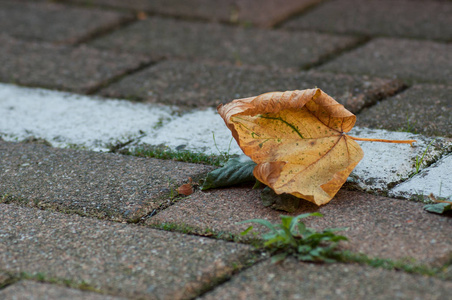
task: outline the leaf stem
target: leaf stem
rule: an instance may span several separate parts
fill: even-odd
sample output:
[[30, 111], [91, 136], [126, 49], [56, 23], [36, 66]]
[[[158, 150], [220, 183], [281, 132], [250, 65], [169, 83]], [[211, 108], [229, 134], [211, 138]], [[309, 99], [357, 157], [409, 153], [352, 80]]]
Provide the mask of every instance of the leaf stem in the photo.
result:
[[365, 141], [377, 142], [394, 143], [403, 143], [407, 144], [409, 143], [412, 147], [414, 142], [418, 142], [415, 140], [391, 140], [381, 139], [365, 138], [361, 138], [350, 136], [348, 136], [354, 140]]

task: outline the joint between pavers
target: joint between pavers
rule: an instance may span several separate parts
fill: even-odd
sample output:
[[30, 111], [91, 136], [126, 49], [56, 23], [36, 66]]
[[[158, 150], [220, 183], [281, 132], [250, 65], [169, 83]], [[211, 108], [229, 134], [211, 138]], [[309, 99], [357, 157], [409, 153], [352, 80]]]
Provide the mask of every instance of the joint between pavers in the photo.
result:
[[105, 4], [101, 3], [96, 5], [95, 1], [76, 1], [58, 0], [54, 1], [57, 2], [64, 2], [64, 4], [68, 6], [81, 8], [90, 9], [106, 9], [115, 12], [123, 13], [127, 13], [134, 12], [131, 10], [123, 7], [112, 5]]
[[99, 91], [108, 86], [119, 81], [125, 77], [133, 74], [143, 70], [156, 64], [159, 62], [151, 58], [149, 58], [144, 62], [143, 62], [136, 67], [124, 70], [122, 73], [102, 81], [95, 85], [86, 89], [85, 94], [88, 95], [93, 95], [98, 93]]
[[[356, 41], [351, 43], [343, 47], [332, 50], [332, 52], [321, 55], [317, 61], [310, 63], [302, 65], [299, 70], [302, 71], [314, 70], [321, 66], [330, 62], [344, 54], [351, 52], [365, 45], [374, 38], [367, 36], [355, 36], [335, 34], [337, 36], [355, 37]], [[332, 33], [327, 33], [330, 34]]]
[[[241, 273], [252, 267], [256, 266], [262, 263], [264, 263], [267, 257], [261, 251], [256, 250], [251, 253], [250, 257], [246, 259], [244, 263], [238, 261], [239, 266], [234, 266], [231, 274], [226, 274], [219, 278], [215, 278], [215, 280], [204, 286], [200, 291], [200, 292], [196, 298], [197, 300], [206, 294], [220, 287]], [[258, 257], [260, 254], [260, 258]]]
[[274, 29], [283, 29], [287, 30], [287, 28], [283, 28], [283, 26], [286, 22], [290, 21], [295, 18], [302, 16], [310, 12], [326, 1], [320, 0], [316, 0], [318, 1], [314, 1], [311, 3], [298, 10], [295, 10], [284, 16], [278, 20], [275, 21], [272, 27]]
[[383, 89], [380, 87], [377, 89], [368, 91], [366, 96], [371, 99], [371, 101], [364, 103], [361, 108], [354, 113], [358, 115], [358, 114], [364, 110], [374, 106], [379, 102], [384, 101], [401, 93], [410, 88], [411, 86], [400, 80], [395, 80], [388, 83], [387, 85], [392, 85], [394, 88], [389, 88]]
[[18, 281], [12, 273], [8, 271], [0, 269], [0, 291], [5, 288], [13, 284]]
[[[70, 43], [71, 45], [76, 46], [77, 46], [91, 42], [96, 39], [107, 35], [110, 34], [115, 31], [121, 29], [130, 25], [137, 21], [136, 17], [135, 17], [131, 15], [130, 16], [126, 16], [123, 20], [120, 20], [114, 24], [107, 25], [103, 27], [97, 29], [90, 33], [86, 34], [86, 35], [75, 40], [74, 42]], [[60, 43], [63, 44], [65, 43]]]
[[29, 280], [41, 283], [51, 284], [57, 286], [71, 288], [76, 289], [82, 291], [87, 291], [105, 295], [116, 296], [109, 294], [105, 291], [100, 290], [82, 280], [83, 281], [78, 282], [74, 282], [73, 280], [61, 278], [54, 277], [50, 277], [43, 272], [35, 272], [31, 273], [21, 271], [23, 272], [6, 272], [10, 279], [7, 285], [2, 286], [0, 281], [0, 290], [7, 287], [19, 282], [23, 280]]

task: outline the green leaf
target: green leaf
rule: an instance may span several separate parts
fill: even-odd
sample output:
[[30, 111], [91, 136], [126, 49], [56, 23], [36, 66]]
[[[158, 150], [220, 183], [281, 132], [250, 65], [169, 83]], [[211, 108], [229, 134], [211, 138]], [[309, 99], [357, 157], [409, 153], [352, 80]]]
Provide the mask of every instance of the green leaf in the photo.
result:
[[299, 215], [294, 218], [292, 218], [290, 226], [290, 229], [292, 232], [299, 222], [300, 219], [312, 216], [316, 216], [320, 217], [324, 216], [320, 213], [316, 212], [312, 213], [307, 213]]
[[328, 228], [323, 231], [328, 232], [334, 232], [341, 231], [345, 231], [349, 229], [348, 227], [341, 227], [339, 228]]
[[264, 241], [264, 245], [265, 247], [269, 246], [272, 246], [274, 244], [281, 243], [286, 244], [285, 238], [283, 236], [279, 235], [277, 236], [273, 237], [275, 238], [270, 239], [265, 242]]
[[297, 244], [297, 242], [292, 234], [288, 228], [284, 226], [281, 226], [283, 232], [281, 232], [285, 239], [286, 244], [287, 243], [289, 243], [293, 246], [296, 246]]
[[298, 246], [298, 249], [297, 249], [299, 253], [309, 253], [312, 249], [312, 247], [308, 245], [302, 245]]
[[309, 255], [314, 256], [312, 257], [317, 257], [322, 255], [322, 250], [324, 249], [320, 248], [316, 248], [312, 249], [310, 252], [309, 250]]
[[289, 229], [291, 226], [291, 222], [292, 224], [293, 217], [289, 216], [280, 215], [282, 216], [280, 216], [281, 218], [281, 223], [283, 227]]
[[286, 252], [278, 254], [277, 254], [273, 256], [272, 255], [271, 262], [273, 263], [277, 263], [283, 260], [287, 257], [288, 253], [284, 253]]
[[247, 220], [236, 223], [236, 224], [253, 223], [257, 223], [265, 226], [273, 231], [273, 232], [278, 233], [276, 229], [273, 224], [266, 220], [262, 219], [250, 219], [252, 220]]
[[432, 204], [426, 205], [424, 206], [424, 210], [428, 211], [429, 212], [440, 214], [443, 214], [449, 211], [452, 211], [452, 204], [450, 203], [445, 202], [443, 203]]
[[221, 187], [231, 186], [242, 183], [255, 181], [256, 180], [253, 174], [253, 170], [256, 165], [253, 161], [247, 161], [243, 162], [238, 158], [233, 158], [228, 161], [223, 167], [219, 168], [208, 173], [204, 183], [201, 189], [204, 190]]
[[314, 258], [310, 255], [297, 255], [297, 258], [302, 261], [314, 261]]
[[344, 236], [338, 235], [336, 235], [332, 237], [331, 236], [330, 241], [335, 242], [342, 241], [340, 240], [348, 241], [348, 238]]
[[241, 236], [248, 234], [253, 228], [253, 226], [249, 226], [248, 228], [240, 233], [240, 235], [243, 235]]
[[305, 233], [306, 229], [306, 225], [302, 222], [301, 222], [299, 223], [298, 224], [298, 231], [301, 236], [303, 236]]

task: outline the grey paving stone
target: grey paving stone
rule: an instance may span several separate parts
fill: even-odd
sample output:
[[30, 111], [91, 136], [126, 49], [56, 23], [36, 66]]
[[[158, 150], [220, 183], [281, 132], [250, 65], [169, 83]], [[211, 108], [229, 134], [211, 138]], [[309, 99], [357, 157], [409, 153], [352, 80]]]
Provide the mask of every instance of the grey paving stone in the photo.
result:
[[428, 85], [415, 85], [403, 92], [391, 98], [383, 100], [375, 105], [364, 110], [357, 116], [357, 126], [394, 130], [402, 130], [420, 133], [426, 135], [452, 137], [452, 86]]
[[57, 43], [76, 43], [86, 39], [107, 29], [115, 27], [129, 20], [134, 19], [132, 15], [128, 14], [103, 10], [79, 8], [66, 6], [61, 4], [51, 3], [26, 3], [14, 1], [6, 1], [0, 1], [0, 28], [2, 28], [2, 33], [26, 39], [34, 39], [47, 41]]
[[82, 93], [91, 91], [111, 79], [139, 67], [144, 64], [149, 62], [149, 59], [139, 55], [117, 54], [81, 46], [74, 48], [66, 46], [57, 46], [45, 43], [27, 42], [0, 35], [0, 75], [0, 81], [10, 83], [16, 83], [31, 86], [35, 86], [73, 91]]
[[115, 297], [78, 290], [60, 286], [30, 281], [21, 281], [12, 285], [11, 285], [0, 291], [0, 298], [5, 299], [37, 300], [60, 299], [100, 300], [104, 299], [109, 300], [114, 300], [127, 299], [123, 298]]
[[322, 4], [316, 7], [308, 13], [300, 16], [286, 23], [284, 28], [307, 30], [318, 30], [328, 32], [352, 34], [391, 36], [417, 38], [443, 40], [448, 41], [452, 40], [452, 23], [451, 19], [452, 11], [452, 3], [432, 1], [384, 0], [370, 0], [366, 1], [354, 0], [340, 0], [336, 1], [326, 1]]
[[266, 27], [270, 27], [289, 16], [299, 12], [312, 5], [319, 2], [321, 0], [268, 0], [264, 1], [258, 0], [224, 0], [220, 1], [200, 0], [133, 0], [129, 1], [113, 0], [69, 0], [66, 2], [82, 3], [100, 5], [118, 8], [124, 8], [134, 10], [141, 10], [161, 14], [182, 17], [199, 18], [214, 21], [251, 24]]
[[416, 275], [411, 275], [405, 273], [355, 265], [344, 265], [338, 264], [324, 265], [300, 263], [291, 258], [280, 264], [272, 264], [268, 261], [256, 265], [237, 275], [231, 280], [203, 296], [201, 299], [307, 299], [366, 299], [370, 298], [376, 299], [449, 299], [452, 282]]
[[144, 100], [150, 102], [155, 102], [192, 107], [207, 106], [216, 106], [234, 99], [259, 95], [266, 92], [313, 88], [318, 87], [330, 95], [352, 112], [359, 112], [363, 107], [371, 105], [379, 99], [393, 94], [404, 85], [399, 81], [371, 78], [364, 76], [335, 75], [326, 73], [306, 72], [289, 72], [261, 70], [230, 66], [195, 63], [176, 61], [166, 61], [126, 77], [100, 91], [103, 96]]
[[294, 68], [296, 69], [317, 63], [325, 57], [341, 49], [352, 46], [357, 42], [357, 38], [307, 32], [289, 32], [278, 30], [249, 29], [224, 25], [193, 22], [155, 17], [136, 22], [129, 26], [93, 41], [91, 45], [105, 49], [135, 53], [142, 53], [156, 58], [167, 57], [193, 60], [198, 59], [248, 65], [261, 65], [275, 67]]
[[353, 51], [345, 54], [317, 68], [322, 71], [329, 71], [341, 73], [367, 74], [367, 75], [402, 79], [409, 82], [419, 82], [442, 83], [449, 84], [452, 77], [452, 45], [428, 41], [423, 41], [383, 38], [378, 38]]
[[[349, 227], [349, 230], [340, 233], [350, 238], [348, 242], [343, 244], [344, 248], [357, 252], [363, 252], [370, 256], [394, 259], [403, 259], [407, 257], [412, 257], [420, 262], [433, 265], [446, 263], [452, 253], [452, 237], [449, 232], [452, 225], [452, 219], [424, 212], [422, 203], [418, 203], [375, 196], [359, 192], [341, 190], [329, 204], [319, 207], [307, 201], [301, 200], [299, 206], [292, 215], [317, 211], [323, 214], [322, 218], [314, 217], [305, 219], [306, 226], [321, 230], [327, 228]], [[280, 223], [280, 214], [289, 215], [287, 213], [264, 207], [260, 198], [260, 191], [249, 187], [212, 190], [204, 192], [198, 192], [166, 209], [146, 220], [146, 225], [157, 226], [167, 223], [194, 228], [198, 232], [207, 232], [212, 231], [222, 235], [226, 233], [238, 234], [252, 224], [235, 224], [241, 221], [258, 218]], [[261, 227], [257, 226], [258, 232], [267, 232]]]
[[166, 160], [149, 159], [120, 155], [77, 150], [59, 149], [37, 144], [9, 143], [0, 141], [0, 191], [3, 201], [21, 203], [25, 205], [58, 210], [65, 212], [123, 221], [134, 221], [161, 205], [165, 205], [169, 200], [170, 189], [196, 175], [213, 169], [209, 166], [192, 164]]
[[40, 273], [42, 277], [69, 280], [74, 284], [85, 284], [110, 295], [144, 299], [185, 299], [195, 297], [199, 292], [223, 277], [228, 276], [243, 263], [252, 256], [250, 246], [169, 232], [155, 230], [141, 226], [101, 221], [77, 216], [10, 205], [0, 204], [0, 217], [2, 224], [0, 231], [0, 266], [10, 272], [26, 272], [30, 274]]

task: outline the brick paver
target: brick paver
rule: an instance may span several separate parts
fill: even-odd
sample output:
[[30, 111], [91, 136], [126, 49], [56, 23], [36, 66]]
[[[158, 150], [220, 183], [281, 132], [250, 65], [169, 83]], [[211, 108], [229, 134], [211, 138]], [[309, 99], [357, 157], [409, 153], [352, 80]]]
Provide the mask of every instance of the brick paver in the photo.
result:
[[45, 278], [57, 278], [67, 280], [74, 284], [84, 283], [107, 294], [127, 297], [153, 299], [185, 299], [193, 297], [223, 277], [230, 275], [251, 257], [250, 246], [243, 245], [205, 238], [155, 230], [139, 226], [101, 221], [78, 216], [39, 210], [32, 208], [23, 208], [12, 205], [0, 204], [0, 217], [2, 224], [0, 231], [0, 266], [6, 271], [19, 273], [24, 272], [31, 274], [39, 273]]
[[396, 80], [372, 78], [364, 76], [335, 75], [326, 73], [273, 71], [221, 65], [194, 63], [179, 61], [170, 61], [160, 63], [127, 77], [109, 86], [100, 92], [104, 96], [135, 99], [174, 105], [197, 107], [209, 105], [215, 107], [219, 104], [228, 102], [234, 99], [255, 96], [267, 92], [278, 90], [283, 91], [318, 87], [334, 98], [352, 112], [359, 112], [363, 107], [371, 105], [380, 99], [393, 94], [403, 87], [403, 83]]
[[0, 194], [4, 197], [3, 201], [14, 202], [46, 209], [56, 209], [64, 212], [122, 221], [135, 221], [162, 205], [167, 205], [171, 195], [171, 189], [176, 188], [190, 177], [195, 177], [213, 168], [209, 166], [191, 164], [166, 160], [148, 159], [129, 156], [64, 149], [55, 149], [44, 145], [7, 143], [0, 141], [0, 175], [2, 179], [0, 183]]
[[[317, 211], [323, 214], [322, 218], [308, 218], [305, 222], [308, 226], [319, 230], [329, 228], [347, 227], [348, 231], [340, 232], [350, 239], [343, 247], [358, 252], [363, 252], [371, 256], [398, 259], [412, 257], [424, 263], [435, 264], [446, 263], [452, 252], [452, 237], [449, 233], [452, 223], [452, 219], [426, 213], [423, 209], [423, 204], [375, 196], [359, 192], [341, 190], [328, 205], [319, 207], [304, 200], [300, 200], [300, 207], [291, 215]], [[169, 208], [146, 220], [146, 224], [157, 226], [166, 223], [195, 228], [200, 233], [212, 231], [223, 235], [227, 233], [238, 234], [252, 224], [236, 224], [237, 222], [256, 218], [267, 219], [273, 222], [280, 222], [279, 215], [287, 213], [264, 207], [260, 199], [260, 191], [249, 188], [233, 188], [199, 192], [177, 203]]]
[[254, 266], [239, 274], [231, 280], [206, 295], [200, 299], [254, 299], [258, 300], [263, 299], [363, 299], [370, 297], [374, 299], [424, 299], [449, 299], [452, 282], [447, 282], [437, 279], [416, 275], [412, 275], [401, 272], [383, 270], [353, 265], [343, 265], [339, 264], [323, 265], [301, 263], [291, 259], [279, 264], [272, 264], [268, 261]]
[[[270, 27], [283, 20], [289, 16], [302, 11], [321, 0], [272, 0], [268, 1], [254, 0], [224, 0], [220, 1], [200, 0], [133, 0], [129, 1], [115, 0], [94, 0], [89, 3], [117, 8], [125, 8], [137, 11], [146, 11], [159, 14], [189, 18], [199, 18], [204, 20], [225, 22], [250, 24], [255, 26]], [[81, 3], [86, 3], [86, 0], [67, 0], [68, 2]]]
[[309, 12], [298, 17], [286, 23], [285, 28], [305, 30], [316, 30], [326, 32], [330, 32], [352, 34], [358, 34], [370, 36], [392, 36], [439, 40], [452, 41], [452, 29], [450, 25], [450, 20], [452, 13], [452, 3], [443, 1], [419, 1], [399, 0], [395, 1], [389, 0], [369, 0], [365, 1], [355, 0], [338, 0], [336, 1], [326, 1]]
[[357, 126], [363, 126], [373, 128], [381, 128], [391, 130], [401, 130], [419, 133], [426, 135], [452, 137], [452, 86], [430, 85], [416, 85], [395, 96], [380, 102], [373, 106], [361, 112], [357, 117]]
[[170, 58], [182, 58], [191, 60], [198, 59], [248, 65], [260, 65], [276, 67], [292, 68], [296, 69], [317, 63], [325, 57], [336, 51], [354, 45], [358, 40], [352, 37], [306, 32], [291, 33], [279, 30], [248, 29], [217, 24], [209, 24], [156, 17], [152, 17], [135, 23], [121, 30], [116, 31], [111, 34], [93, 41], [90, 45], [104, 49], [145, 54], [157, 58], [163, 57]]
[[341, 73], [366, 74], [367, 75], [402, 79], [408, 82], [429, 82], [449, 84], [452, 77], [452, 45], [428, 41], [424, 41], [383, 38], [378, 38], [353, 51], [345, 54], [318, 68], [320, 70]]
[[60, 299], [89, 300], [124, 300], [127, 298], [122, 298], [99, 294], [60, 286], [30, 281], [21, 281], [12, 285], [11, 285], [0, 291], [0, 297], [3, 299]]
[[138, 55], [118, 54], [82, 46], [74, 48], [67, 46], [57, 46], [46, 43], [28, 42], [0, 35], [0, 77], [0, 81], [4, 82], [66, 90], [84, 93], [92, 90], [104, 84], [109, 80], [139, 67], [150, 61], [146, 58]]
[[72, 7], [54, 3], [30, 3], [14, 1], [3, 1], [0, 1], [0, 28], [2, 28], [2, 33], [26, 39], [47, 41], [57, 43], [77, 43], [108, 29], [116, 27], [125, 22], [133, 19], [131, 14], [122, 13], [110, 11]]

